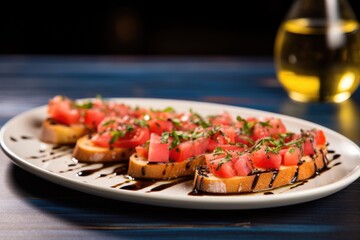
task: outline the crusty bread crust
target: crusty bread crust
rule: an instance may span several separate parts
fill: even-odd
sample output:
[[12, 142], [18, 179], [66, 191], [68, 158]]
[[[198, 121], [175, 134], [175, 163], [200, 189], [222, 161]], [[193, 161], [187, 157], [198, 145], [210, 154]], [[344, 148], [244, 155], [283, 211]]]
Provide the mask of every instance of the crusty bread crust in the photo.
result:
[[40, 136], [40, 140], [47, 143], [58, 144], [75, 144], [78, 139], [83, 136], [87, 134], [87, 130], [85, 126], [82, 124], [77, 124], [69, 125], [61, 124], [50, 118], [48, 118], [43, 122]]
[[91, 140], [91, 136], [87, 135], [79, 138], [73, 151], [73, 157], [81, 162], [103, 162], [124, 161], [128, 161], [129, 157], [134, 153], [134, 149], [130, 148], [109, 148], [99, 147], [93, 144]]
[[312, 158], [308, 156], [303, 157], [300, 164], [296, 166], [281, 166], [279, 170], [261, 171], [256, 172], [247, 176], [239, 176], [231, 178], [219, 178], [210, 173], [207, 167], [203, 165], [197, 168], [195, 175], [193, 186], [195, 191], [216, 194], [230, 194], [256, 192], [273, 189], [292, 184], [299, 181], [303, 181], [314, 176], [327, 166], [327, 160], [326, 156], [327, 152], [325, 148], [322, 148], [317, 150], [316, 154]]
[[173, 179], [186, 176], [193, 176], [197, 167], [205, 163], [205, 157], [202, 155], [179, 162], [159, 163], [150, 163], [145, 159], [141, 157], [134, 153], [130, 158], [128, 171], [128, 175], [134, 178], [147, 179], [159, 179], [166, 180]]

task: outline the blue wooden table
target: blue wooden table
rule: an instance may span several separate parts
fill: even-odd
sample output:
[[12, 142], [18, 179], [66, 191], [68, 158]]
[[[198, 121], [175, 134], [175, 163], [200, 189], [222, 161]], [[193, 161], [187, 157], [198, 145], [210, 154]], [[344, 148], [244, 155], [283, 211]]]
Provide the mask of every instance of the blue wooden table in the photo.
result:
[[[0, 239], [125, 239], [129, 238], [138, 239], [193, 239], [229, 238], [274, 239], [360, 239], [360, 179], [343, 190], [330, 196], [311, 202], [295, 205], [268, 209], [219, 211], [180, 209], [150, 206], [112, 200], [77, 192], [43, 180], [17, 167], [1, 151], [0, 159]], [[340, 104], [304, 104], [291, 101], [276, 80], [272, 59], [204, 58], [153, 58], [69, 57], [3, 56], [0, 60], [0, 125], [21, 112], [47, 103], [49, 98], [59, 94], [75, 98], [93, 97], [100, 93], [103, 97], [141, 97], [181, 99], [221, 103], [285, 114], [315, 122], [338, 132], [360, 145], [360, 90], [356, 92], [351, 99]]]

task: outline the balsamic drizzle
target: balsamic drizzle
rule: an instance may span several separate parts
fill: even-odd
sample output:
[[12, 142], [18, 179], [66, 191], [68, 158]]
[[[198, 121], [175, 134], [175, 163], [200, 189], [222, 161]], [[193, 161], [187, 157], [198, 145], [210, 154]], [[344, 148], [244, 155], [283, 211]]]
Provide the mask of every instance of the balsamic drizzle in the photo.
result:
[[260, 175], [260, 173], [257, 173], [257, 175], [256, 173], [251, 187], [251, 191], [253, 191], [255, 188], [258, 182]]
[[[79, 177], [86, 177], [95, 174], [103, 169], [119, 165], [113, 169], [110, 173], [99, 174], [95, 179], [111, 176], [122, 176], [126, 178], [122, 181], [109, 187], [113, 188], [118, 188], [124, 190], [137, 191], [153, 185], [164, 180], [146, 180], [132, 179], [127, 176], [127, 171], [128, 165], [120, 162], [102, 163], [98, 168], [81, 170], [86, 167], [93, 165], [92, 163], [78, 163], [76, 160], [66, 165], [69, 169], [60, 171], [57, 173], [64, 173], [79, 170], [75, 175]], [[46, 162], [57, 159], [70, 154], [73, 148], [72, 146], [64, 145], [56, 145], [49, 149], [39, 149], [39, 155], [28, 156], [28, 159], [41, 160], [41, 162]], [[323, 167], [319, 168], [314, 161], [314, 177], [332, 168], [341, 164], [341, 162], [338, 162], [329, 167], [329, 163], [340, 158], [341, 154], [335, 154], [335, 150], [328, 150], [327, 153], [333, 156], [329, 159], [327, 154], [323, 154]], [[186, 177], [178, 179], [171, 180], [150, 189], [146, 193], [158, 192], [179, 184], [192, 180], [193, 178]], [[196, 179], [195, 186], [188, 195], [195, 196], [201, 196], [208, 193], [199, 192], [197, 189], [201, 189], [204, 176], [206, 176], [208, 169], [205, 167], [199, 167], [197, 170], [201, 172], [200, 177]], [[307, 180], [298, 182], [299, 166], [303, 163], [300, 163], [296, 170], [290, 184], [295, 184], [289, 188], [292, 189], [305, 184]], [[261, 174], [258, 172], [253, 172], [254, 177], [251, 188], [251, 191], [255, 190]], [[17, 138], [10, 136], [10, 141], [17, 142], [23, 140], [30, 140], [34, 137], [24, 135]], [[272, 188], [279, 172], [278, 170], [274, 170], [269, 184], [269, 188]], [[265, 191], [263, 195], [271, 195], [275, 193], [270, 191]], [[142, 175], [146, 176], [146, 168], [142, 167]], [[191, 166], [191, 161], [185, 166], [188, 170]], [[162, 174], [166, 175], [166, 167]]]
[[269, 188], [271, 188], [273, 186], [273, 182], [274, 182], [277, 176], [279, 171], [275, 171], [274, 170], [273, 175], [269, 184]]
[[183, 177], [185, 178], [176, 179], [168, 183], [164, 184], [158, 186], [153, 188], [149, 191], [147, 192], [156, 192], [161, 191], [168, 188], [178, 184], [181, 183], [185, 182], [190, 181], [194, 178], [190, 177]]
[[290, 183], [292, 184], [296, 182], [298, 178], [299, 168], [300, 167], [297, 167], [293, 177]]
[[14, 142], [17, 142], [17, 139], [15, 137], [11, 136], [10, 135], [10, 140]]

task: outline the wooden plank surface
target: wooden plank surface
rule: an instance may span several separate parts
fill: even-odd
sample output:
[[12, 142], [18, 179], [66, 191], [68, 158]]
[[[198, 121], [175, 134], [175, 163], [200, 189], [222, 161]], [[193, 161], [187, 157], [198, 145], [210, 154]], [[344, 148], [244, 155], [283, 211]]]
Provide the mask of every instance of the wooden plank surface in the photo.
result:
[[[254, 210], [213, 211], [181, 209], [150, 206], [107, 199], [82, 193], [53, 184], [26, 172], [13, 164], [4, 153], [0, 152], [0, 239], [145, 239], [194, 239], [234, 239], [249, 237], [253, 239], [357, 239], [360, 235], [360, 183], [359, 179], [344, 190], [325, 198], [310, 202], [291, 206]], [[276, 80], [272, 59], [196, 58], [157, 58], [145, 59], [123, 58], [95, 58], [75, 57], [71, 58], [6, 56], [0, 58], [0, 125], [19, 113], [47, 103], [48, 99], [58, 94], [76, 98], [93, 97], [97, 94], [107, 97], [141, 97], [181, 99], [222, 103], [280, 113], [301, 118], [323, 125], [344, 135], [359, 145], [360, 141], [360, 94], [359, 89], [350, 100], [340, 104], [304, 104], [291, 101]]]

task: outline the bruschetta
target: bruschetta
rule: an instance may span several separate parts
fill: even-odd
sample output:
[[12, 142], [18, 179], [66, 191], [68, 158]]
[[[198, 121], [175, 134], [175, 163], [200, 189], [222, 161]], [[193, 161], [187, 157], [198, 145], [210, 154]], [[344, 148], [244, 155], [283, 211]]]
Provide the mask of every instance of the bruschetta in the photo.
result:
[[218, 148], [212, 153], [205, 156], [206, 160], [206, 164], [198, 167], [195, 174], [193, 186], [195, 192], [200, 192], [214, 194], [232, 194], [254, 192], [269, 190], [281, 187], [311, 178], [327, 167], [328, 162], [326, 157], [327, 153], [325, 136], [321, 130], [302, 131], [304, 132], [292, 140], [287, 141], [277, 138], [265, 138], [261, 139], [250, 148], [244, 151], [228, 151]]
[[194, 176], [193, 191], [212, 194], [232, 194], [263, 191], [280, 187], [310, 178], [318, 173], [327, 166], [327, 158], [326, 139], [322, 130], [318, 129], [303, 130], [296, 134], [288, 131], [281, 119], [272, 117], [262, 118], [244, 118], [237, 116], [235, 120], [232, 115], [226, 112], [207, 116], [203, 116], [193, 111], [179, 113], [170, 107], [161, 110], [137, 107], [133, 108], [124, 104], [99, 98], [79, 101], [75, 101], [63, 96], [56, 96], [49, 101], [48, 110], [48, 118], [43, 121], [41, 141], [57, 144], [75, 144], [72, 156], [80, 162], [97, 163], [121, 161], [128, 162], [128, 175], [133, 178], [166, 180], [189, 176]]
[[96, 132], [97, 127], [104, 118], [108, 116], [116, 116], [120, 117], [133, 115], [132, 110], [129, 106], [111, 101], [106, 101], [99, 97], [80, 101], [76, 101], [64, 96], [58, 95], [49, 100], [47, 111], [48, 118], [43, 121], [41, 132], [40, 140], [44, 142], [55, 144], [75, 144], [79, 138], [87, 134]]
[[[254, 141], [254, 136], [257, 138], [285, 133], [286, 131], [285, 127], [279, 119], [269, 119], [266, 124], [256, 119], [251, 119], [251, 123], [239, 117], [235, 123], [229, 114], [226, 113], [203, 118], [197, 115], [197, 122], [202, 122], [194, 128], [183, 130], [178, 130], [174, 129], [170, 132], [163, 131], [161, 135], [157, 133], [151, 133], [151, 136], [147, 144], [135, 147], [136, 153], [130, 158], [128, 174], [135, 178], [160, 179], [171, 179], [185, 176], [194, 175], [196, 167], [204, 164], [207, 154], [215, 149], [220, 147], [232, 151], [241, 151], [251, 146]], [[269, 130], [274, 125], [273, 129]]]
[[40, 140], [44, 142], [49, 143], [61, 145], [70, 144], [75, 144], [78, 139], [83, 136], [87, 134], [88, 130], [84, 124], [78, 123], [68, 125], [58, 121], [52, 118], [47, 118], [49, 119], [44, 120], [42, 124], [40, 136]]
[[92, 140], [92, 135], [85, 135], [77, 140], [75, 147], [73, 151], [73, 156], [77, 161], [82, 162], [89, 162], [98, 163], [109, 162], [124, 161], [128, 161], [130, 156], [134, 153], [134, 148], [114, 147], [103, 147], [95, 145]]

